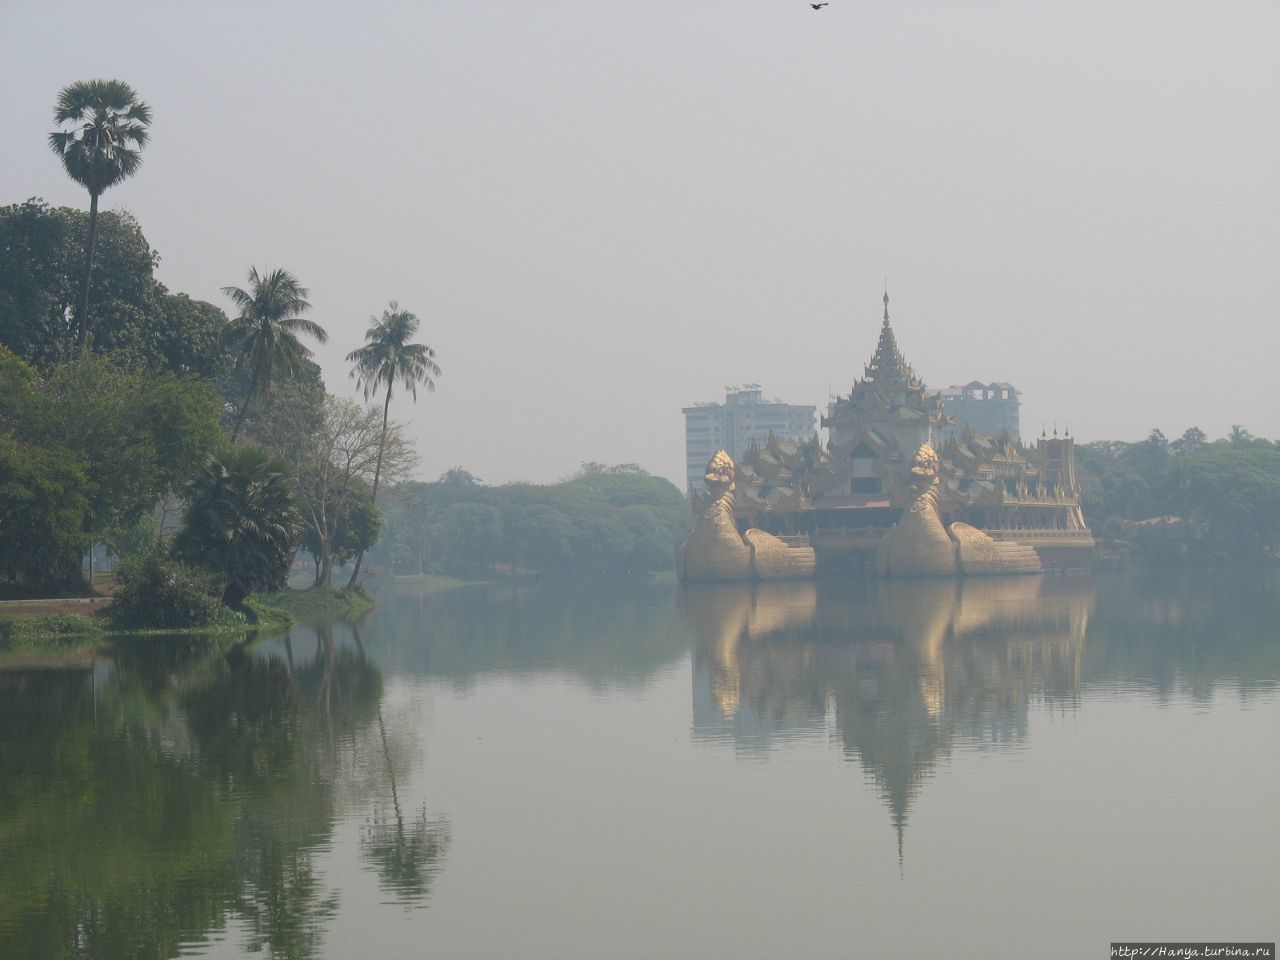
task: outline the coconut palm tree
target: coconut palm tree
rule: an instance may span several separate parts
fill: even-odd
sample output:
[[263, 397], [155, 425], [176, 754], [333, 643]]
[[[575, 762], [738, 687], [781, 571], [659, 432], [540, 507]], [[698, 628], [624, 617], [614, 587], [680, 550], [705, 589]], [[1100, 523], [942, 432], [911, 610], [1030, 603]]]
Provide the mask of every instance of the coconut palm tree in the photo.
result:
[[1241, 448], [1250, 445], [1254, 438], [1250, 432], [1238, 424], [1232, 424], [1228, 437], [1231, 448]]
[[88, 297], [97, 230], [98, 198], [106, 189], [134, 175], [141, 165], [141, 151], [148, 141], [151, 110], [128, 84], [117, 80], [92, 80], [74, 83], [60, 91], [55, 108], [55, 123], [73, 127], [49, 133], [49, 145], [61, 160], [68, 175], [88, 190], [90, 195], [89, 226], [77, 313], [82, 352], [87, 353], [90, 347], [91, 331], [88, 315]]
[[[417, 388], [422, 384], [430, 393], [435, 391], [435, 379], [442, 371], [435, 361], [435, 352], [430, 346], [409, 342], [420, 326], [420, 320], [411, 312], [399, 309], [399, 303], [392, 301], [380, 318], [372, 317], [365, 337], [366, 345], [348, 354], [347, 361], [354, 364], [351, 374], [363, 390], [366, 401], [385, 386], [383, 421], [372, 489], [372, 502], [376, 503], [388, 427], [389, 406], [395, 384], [399, 382], [416, 402]], [[348, 586], [354, 585], [358, 578], [363, 558], [362, 550], [357, 559]]]
[[257, 391], [269, 395], [273, 373], [280, 368], [291, 377], [311, 352], [299, 339], [300, 334], [309, 335], [322, 344], [327, 341], [327, 332], [317, 323], [299, 315], [311, 307], [306, 298], [309, 293], [288, 270], [278, 269], [261, 275], [252, 267], [248, 276], [249, 290], [227, 285], [223, 291], [241, 311], [222, 331], [222, 344], [236, 354], [236, 371], [247, 364], [251, 372], [251, 382], [233, 426], [232, 442], [237, 438], [250, 403]]
[[258, 447], [234, 447], [210, 457], [186, 490], [188, 505], [182, 526], [174, 541], [174, 550], [181, 559], [210, 568], [225, 577], [224, 602], [238, 608], [252, 591], [278, 589], [284, 585], [300, 539], [301, 523], [286, 477], [286, 466]]

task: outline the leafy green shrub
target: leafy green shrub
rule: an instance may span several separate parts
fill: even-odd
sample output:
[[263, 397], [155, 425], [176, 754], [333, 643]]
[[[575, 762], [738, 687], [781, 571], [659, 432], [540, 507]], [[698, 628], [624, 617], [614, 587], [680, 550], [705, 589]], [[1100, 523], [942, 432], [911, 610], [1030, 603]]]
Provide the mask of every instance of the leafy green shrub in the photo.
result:
[[157, 548], [123, 560], [117, 571], [120, 583], [112, 606], [114, 620], [121, 626], [136, 628], [180, 628], [206, 626], [222, 619], [224, 608], [219, 598], [223, 585], [218, 575], [201, 568], [189, 566], [166, 556]]
[[234, 447], [212, 456], [187, 489], [188, 508], [173, 545], [176, 556], [217, 571], [225, 578], [223, 602], [238, 609], [251, 592], [277, 590], [284, 587], [300, 538], [301, 521], [285, 476], [286, 466], [266, 451], [255, 447]]

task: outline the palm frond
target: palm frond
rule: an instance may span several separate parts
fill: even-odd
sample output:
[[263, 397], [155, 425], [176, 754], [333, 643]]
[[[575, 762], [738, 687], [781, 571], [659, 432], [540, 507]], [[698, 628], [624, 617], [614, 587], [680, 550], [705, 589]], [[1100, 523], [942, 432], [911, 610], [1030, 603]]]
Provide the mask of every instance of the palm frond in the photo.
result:
[[237, 369], [247, 365], [254, 371], [253, 387], [243, 402], [242, 411], [246, 408], [254, 389], [270, 395], [274, 370], [280, 370], [287, 376], [294, 376], [312, 352], [298, 337], [309, 336], [321, 343], [327, 342], [327, 333], [321, 325], [299, 315], [311, 307], [306, 298], [310, 294], [288, 270], [281, 268], [261, 272], [256, 267], [249, 269], [247, 289], [231, 286], [224, 287], [223, 291], [240, 312], [229, 322], [222, 335], [223, 345], [235, 352]]
[[60, 91], [55, 107], [54, 118], [56, 124], [78, 123], [78, 128], [56, 131], [49, 136], [50, 147], [60, 158], [68, 175], [96, 196], [111, 186], [134, 175], [142, 164], [141, 150], [148, 142], [151, 110], [128, 84], [113, 80], [93, 80], [74, 83]]
[[434, 358], [434, 351], [425, 345], [410, 343], [410, 339], [418, 330], [420, 322], [417, 316], [400, 308], [393, 300], [380, 317], [371, 317], [365, 336], [365, 345], [349, 353], [346, 359], [352, 366], [351, 374], [368, 399], [385, 384], [389, 392], [398, 380], [416, 401], [418, 385], [425, 386], [430, 393], [435, 389], [434, 379], [442, 373]]
[[294, 316], [281, 322], [281, 328], [291, 334], [296, 335], [300, 333], [312, 336], [318, 343], [325, 344], [328, 339], [327, 331], [318, 323], [310, 319]]

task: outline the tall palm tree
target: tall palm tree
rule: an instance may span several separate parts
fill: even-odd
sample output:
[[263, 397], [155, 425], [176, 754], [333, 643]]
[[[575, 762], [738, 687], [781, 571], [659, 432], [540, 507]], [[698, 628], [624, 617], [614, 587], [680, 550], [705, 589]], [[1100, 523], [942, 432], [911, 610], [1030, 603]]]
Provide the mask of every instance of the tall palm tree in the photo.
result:
[[148, 141], [151, 110], [128, 84], [117, 80], [92, 80], [74, 83], [60, 91], [55, 108], [55, 124], [75, 126], [49, 133], [49, 145], [61, 160], [68, 175], [88, 190], [91, 198], [88, 233], [77, 314], [83, 354], [90, 349], [91, 331], [88, 315], [88, 298], [97, 230], [98, 198], [104, 190], [134, 175], [141, 165], [141, 151]]
[[278, 367], [291, 377], [311, 352], [299, 339], [300, 334], [309, 335], [322, 344], [327, 341], [327, 333], [317, 322], [299, 316], [311, 307], [306, 298], [309, 293], [288, 270], [280, 269], [261, 275], [252, 267], [248, 276], [249, 290], [227, 285], [223, 291], [241, 311], [223, 330], [221, 343], [236, 354], [236, 371], [247, 364], [251, 371], [251, 382], [233, 426], [232, 441], [237, 439], [250, 402], [259, 390], [269, 395], [273, 373]]
[[[408, 311], [401, 310], [394, 300], [380, 318], [372, 317], [365, 337], [366, 345], [349, 353], [346, 359], [354, 365], [351, 373], [367, 400], [385, 385], [383, 422], [372, 490], [372, 501], [376, 503], [388, 426], [389, 407], [394, 387], [398, 381], [416, 401], [417, 387], [422, 384], [430, 393], [435, 391], [435, 379], [442, 371], [435, 361], [435, 352], [430, 346], [409, 342], [420, 326], [419, 318]], [[358, 556], [348, 586], [356, 584], [363, 559], [363, 549]]]

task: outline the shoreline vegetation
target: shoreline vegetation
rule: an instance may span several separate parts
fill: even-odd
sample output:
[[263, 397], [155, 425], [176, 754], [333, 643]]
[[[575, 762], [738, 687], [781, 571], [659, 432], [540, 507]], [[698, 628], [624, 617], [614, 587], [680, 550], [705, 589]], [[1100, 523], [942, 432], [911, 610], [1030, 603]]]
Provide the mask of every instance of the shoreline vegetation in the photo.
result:
[[373, 599], [359, 586], [339, 590], [321, 587], [312, 587], [304, 589], [286, 589], [272, 594], [260, 595], [257, 600], [258, 604], [287, 614], [296, 621], [305, 622], [339, 620], [355, 620], [365, 615], [373, 606]]
[[[54, 666], [59, 659], [104, 651], [112, 643], [147, 637], [208, 636], [253, 638], [275, 635], [286, 631], [298, 621], [288, 610], [260, 599], [247, 600], [245, 606], [255, 619], [226, 607], [211, 623], [201, 626], [156, 628], [127, 626], [112, 619], [110, 603], [93, 604], [98, 608], [89, 613], [77, 613], [64, 610], [51, 613], [40, 613], [33, 602], [22, 601], [0, 604], [0, 669], [24, 664], [30, 657]], [[28, 607], [21, 612], [7, 613], [5, 607]]]
[[[209, 625], [184, 627], [134, 627], [113, 619], [111, 596], [64, 598], [11, 598], [0, 601], [0, 670], [32, 666], [62, 666], [84, 655], [108, 652], [112, 643], [152, 637], [204, 636], [258, 638], [281, 634], [299, 622], [306, 623], [359, 620], [374, 607], [374, 599], [361, 587], [346, 589], [311, 587], [255, 596], [244, 604], [257, 620], [224, 606]], [[435, 575], [381, 577], [376, 580], [378, 589], [444, 590], [491, 581], [473, 581]]]
[[[86, 655], [108, 653], [112, 644], [146, 638], [200, 636], [257, 639], [284, 633], [297, 623], [358, 621], [374, 607], [374, 599], [362, 587], [346, 589], [312, 587], [259, 595], [244, 604], [257, 620], [224, 606], [208, 625], [185, 627], [135, 627], [112, 618], [112, 597], [40, 598], [13, 597], [0, 602], [0, 670], [31, 667], [69, 665]], [[431, 592], [490, 582], [459, 579], [436, 575], [414, 575], [377, 578], [377, 587], [388, 591], [406, 588]]]

